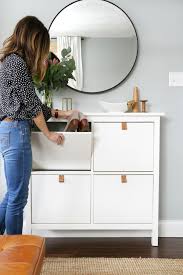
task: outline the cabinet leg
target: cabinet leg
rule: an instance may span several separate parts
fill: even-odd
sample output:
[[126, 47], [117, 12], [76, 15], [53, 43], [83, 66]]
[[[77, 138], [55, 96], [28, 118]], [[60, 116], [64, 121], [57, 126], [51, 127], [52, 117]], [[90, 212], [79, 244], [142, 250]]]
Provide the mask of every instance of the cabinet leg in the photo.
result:
[[153, 231], [152, 233], [151, 242], [152, 246], [158, 246], [158, 235], [154, 234], [153, 235]]
[[28, 198], [28, 201], [24, 211], [24, 226], [23, 230], [24, 234], [31, 235], [32, 235], [31, 217], [31, 180], [30, 182], [30, 190]]
[[32, 235], [32, 229], [30, 225], [30, 224], [27, 223], [27, 221], [24, 221], [23, 230], [23, 234], [30, 235]]

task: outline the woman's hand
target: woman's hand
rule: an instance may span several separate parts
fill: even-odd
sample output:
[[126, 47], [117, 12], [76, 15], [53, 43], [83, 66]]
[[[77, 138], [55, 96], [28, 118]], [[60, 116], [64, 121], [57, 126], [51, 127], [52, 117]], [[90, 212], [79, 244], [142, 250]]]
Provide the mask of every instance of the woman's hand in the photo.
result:
[[47, 136], [47, 138], [51, 141], [55, 143], [57, 143], [57, 145], [59, 145], [63, 144], [64, 140], [64, 135], [60, 133], [50, 132], [49, 133]]
[[63, 144], [64, 140], [64, 135], [62, 133], [50, 132], [45, 121], [44, 117], [42, 112], [40, 113], [33, 119], [36, 125], [50, 141], [51, 141], [58, 144], [58, 145]]
[[58, 111], [56, 109], [51, 109], [52, 117], [55, 117], [55, 112], [57, 111], [58, 112], [58, 118], [66, 119], [70, 119], [68, 118], [74, 113], [79, 113], [79, 110], [71, 110], [67, 111], [59, 110]]

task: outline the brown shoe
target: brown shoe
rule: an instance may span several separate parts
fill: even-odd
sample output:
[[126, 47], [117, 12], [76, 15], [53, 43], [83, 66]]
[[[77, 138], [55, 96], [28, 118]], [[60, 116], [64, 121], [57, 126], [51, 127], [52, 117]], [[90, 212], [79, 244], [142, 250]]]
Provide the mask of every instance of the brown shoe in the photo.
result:
[[89, 124], [87, 119], [85, 118], [79, 121], [79, 127], [78, 128], [79, 132], [89, 132]]
[[72, 119], [67, 126], [64, 131], [69, 132], [74, 132], [78, 129], [79, 125], [79, 120], [77, 119]]

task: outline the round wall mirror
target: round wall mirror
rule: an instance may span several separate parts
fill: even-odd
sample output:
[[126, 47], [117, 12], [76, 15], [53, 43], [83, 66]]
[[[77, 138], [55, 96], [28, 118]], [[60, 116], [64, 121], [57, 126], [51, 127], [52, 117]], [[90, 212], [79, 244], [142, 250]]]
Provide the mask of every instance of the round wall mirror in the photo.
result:
[[79, 0], [67, 6], [58, 13], [53, 20], [49, 28], [51, 43], [50, 50], [56, 54], [60, 60], [62, 49], [71, 47], [71, 54], [75, 61], [76, 69], [73, 74], [75, 79], [69, 79], [68, 86], [78, 91], [88, 93], [96, 93], [108, 91], [118, 85], [126, 79], [134, 67], [137, 58], [138, 50], [138, 40], [136, 31], [134, 26], [128, 15], [121, 9], [112, 3], [104, 0]]

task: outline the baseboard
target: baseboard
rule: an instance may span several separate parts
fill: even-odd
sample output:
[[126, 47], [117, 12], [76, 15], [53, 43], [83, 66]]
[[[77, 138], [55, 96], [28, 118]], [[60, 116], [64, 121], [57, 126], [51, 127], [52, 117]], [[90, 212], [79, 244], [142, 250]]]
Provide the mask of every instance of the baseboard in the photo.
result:
[[162, 237], [183, 237], [183, 220], [161, 220], [159, 224], [159, 236]]
[[57, 231], [49, 230], [34, 230], [33, 229], [32, 234], [44, 236], [42, 237], [53, 237], [72, 238], [85, 238], [83, 237], [90, 238], [96, 238], [100, 237], [101, 238], [110, 237], [114, 238], [125, 237], [149, 237], [151, 236], [150, 232], [140, 231], [136, 231], [114, 230], [89, 230], [83, 231], [85, 230], [61, 230], [63, 231], [55, 230]]
[[[86, 231], [82, 230], [71, 230], [55, 231], [51, 230], [47, 231], [43, 230], [35, 230], [31, 233], [41, 235], [45, 237], [151, 237], [151, 232], [142, 230], [140, 231], [131, 231], [121, 230], [89, 230]], [[159, 223], [159, 237], [183, 237], [183, 220], [161, 220]]]

